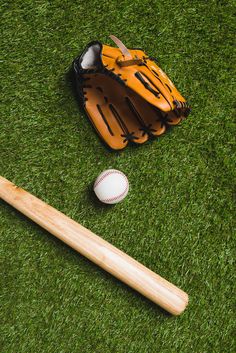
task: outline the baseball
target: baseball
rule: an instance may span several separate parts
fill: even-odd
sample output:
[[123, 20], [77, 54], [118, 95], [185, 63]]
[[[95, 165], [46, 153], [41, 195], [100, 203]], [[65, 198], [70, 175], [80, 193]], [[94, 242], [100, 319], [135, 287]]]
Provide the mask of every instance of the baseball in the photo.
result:
[[104, 203], [109, 204], [115, 204], [123, 200], [126, 196], [128, 192], [129, 188], [129, 183], [127, 178], [125, 174], [118, 170], [113, 169], [109, 169], [102, 172], [97, 178], [94, 184], [94, 191], [99, 200]]

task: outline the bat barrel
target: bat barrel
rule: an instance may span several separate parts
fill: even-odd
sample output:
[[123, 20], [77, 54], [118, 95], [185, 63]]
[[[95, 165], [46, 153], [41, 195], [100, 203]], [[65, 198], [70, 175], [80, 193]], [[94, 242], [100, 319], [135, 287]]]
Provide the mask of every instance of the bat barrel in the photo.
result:
[[144, 266], [123, 252], [62, 213], [26, 191], [16, 186], [6, 179], [0, 176], [0, 197], [9, 204], [18, 210], [52, 234], [70, 246], [81, 254], [137, 291], [172, 314], [177, 315], [182, 314], [188, 303], [188, 295], [183, 291]]

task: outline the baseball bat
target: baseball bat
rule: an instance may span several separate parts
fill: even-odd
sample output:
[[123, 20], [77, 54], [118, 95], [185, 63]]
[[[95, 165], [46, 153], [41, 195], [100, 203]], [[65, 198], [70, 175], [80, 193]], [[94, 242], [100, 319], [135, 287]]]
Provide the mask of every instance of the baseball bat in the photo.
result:
[[0, 176], [0, 198], [12, 206], [39, 225], [87, 258], [152, 301], [171, 313], [177, 315], [181, 314], [188, 304], [188, 295], [183, 291], [132, 258], [78, 223], [67, 216], [26, 191], [16, 186], [6, 179]]

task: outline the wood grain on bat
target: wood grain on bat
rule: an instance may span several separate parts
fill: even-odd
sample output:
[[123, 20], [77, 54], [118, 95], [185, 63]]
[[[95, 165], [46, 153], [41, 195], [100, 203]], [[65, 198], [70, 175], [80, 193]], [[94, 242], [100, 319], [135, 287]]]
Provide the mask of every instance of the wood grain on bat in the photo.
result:
[[174, 315], [178, 315], [183, 312], [188, 303], [188, 295], [183, 291], [147, 268], [129, 256], [67, 216], [26, 191], [17, 187], [12, 183], [6, 179], [0, 176], [0, 197], [15, 208], [48, 231], [96, 264], [122, 281], [142, 294]]

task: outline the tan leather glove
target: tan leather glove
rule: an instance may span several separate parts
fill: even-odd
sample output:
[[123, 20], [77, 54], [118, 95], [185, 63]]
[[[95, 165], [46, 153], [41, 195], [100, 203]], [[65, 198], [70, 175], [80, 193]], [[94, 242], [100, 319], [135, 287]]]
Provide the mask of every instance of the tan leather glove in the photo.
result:
[[141, 144], [148, 140], [149, 137], [162, 135], [169, 125], [177, 125], [185, 117], [190, 113], [190, 108], [184, 99], [168, 77], [158, 66], [155, 59], [149, 57], [140, 49], [127, 49], [121, 41], [114, 36], [110, 36], [118, 46], [118, 48], [111, 47], [107, 45], [103, 45], [98, 41], [90, 42], [81, 55], [75, 59], [73, 65], [75, 73], [78, 91], [79, 95], [83, 102], [86, 113], [97, 131], [104, 141], [113, 149], [122, 149], [130, 142]]

